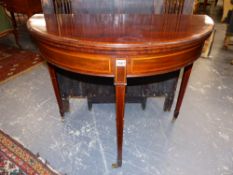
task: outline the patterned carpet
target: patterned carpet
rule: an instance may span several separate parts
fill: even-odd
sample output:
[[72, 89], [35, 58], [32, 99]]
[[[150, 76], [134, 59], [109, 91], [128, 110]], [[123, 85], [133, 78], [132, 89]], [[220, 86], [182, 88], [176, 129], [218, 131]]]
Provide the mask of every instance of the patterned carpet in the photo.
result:
[[9, 79], [14, 77], [34, 66], [39, 64], [38, 63], [44, 62], [43, 61], [43, 59], [37, 54], [30, 51], [23, 50], [13, 47], [8, 47], [4, 45], [0, 44], [0, 83], [4, 82]]
[[38, 156], [33, 155], [30, 151], [26, 149], [20, 144], [11, 138], [10, 137], [0, 130], [0, 175], [59, 175], [56, 173], [38, 158]]

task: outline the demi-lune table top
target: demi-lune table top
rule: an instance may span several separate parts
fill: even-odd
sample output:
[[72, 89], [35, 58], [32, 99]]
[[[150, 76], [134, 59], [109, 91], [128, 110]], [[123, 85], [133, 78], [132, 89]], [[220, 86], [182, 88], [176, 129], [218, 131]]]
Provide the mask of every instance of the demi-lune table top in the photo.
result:
[[188, 15], [166, 14], [162, 15], [150, 14], [85, 14], [37, 14], [30, 18], [27, 24], [30, 31], [37, 41], [42, 54], [50, 63], [67, 70], [80, 73], [99, 76], [114, 77], [115, 63], [117, 59], [122, 58], [126, 60], [127, 64], [127, 77], [135, 77], [159, 74], [173, 71], [181, 68], [193, 62], [198, 58], [205, 39], [209, 36], [213, 29], [214, 23], [212, 19], [205, 15]]
[[77, 46], [82, 45], [95, 46], [99, 44], [103, 47], [120, 48], [132, 47], [156, 46], [178, 44], [185, 44], [199, 39], [208, 35], [212, 31], [214, 22], [211, 18], [205, 15], [188, 15], [166, 14], [162, 15], [140, 14], [62, 14], [58, 15], [52, 14], [36, 14], [28, 22], [28, 26], [31, 31], [32, 32], [56, 43], [62, 42], [65, 45], [76, 44]]

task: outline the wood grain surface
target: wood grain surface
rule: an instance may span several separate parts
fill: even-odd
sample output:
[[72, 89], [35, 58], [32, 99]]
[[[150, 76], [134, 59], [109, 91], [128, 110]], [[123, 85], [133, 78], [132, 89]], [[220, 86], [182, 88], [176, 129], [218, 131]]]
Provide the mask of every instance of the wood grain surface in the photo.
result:
[[180, 15], [168, 14], [162, 15], [140, 14], [77, 14], [73, 15], [69, 14], [57, 15], [35, 15], [29, 20], [27, 25], [32, 35], [37, 39], [42, 55], [51, 63], [70, 71], [86, 74], [99, 76], [114, 77], [115, 60], [118, 58], [125, 58], [127, 62], [127, 77], [161, 74], [179, 69], [191, 63], [199, 57], [204, 41], [211, 33], [213, 29], [213, 22], [210, 17], [203, 15]]

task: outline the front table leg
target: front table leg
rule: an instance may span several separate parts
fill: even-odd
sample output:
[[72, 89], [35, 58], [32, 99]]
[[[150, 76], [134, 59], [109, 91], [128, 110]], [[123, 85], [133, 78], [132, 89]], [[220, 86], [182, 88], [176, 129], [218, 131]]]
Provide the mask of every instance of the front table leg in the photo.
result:
[[117, 162], [111, 166], [114, 168], [120, 167], [122, 164], [122, 156], [123, 138], [124, 119], [125, 97], [125, 94], [127, 82], [126, 81], [126, 60], [116, 60], [115, 73], [115, 77], [114, 81], [116, 98], [116, 122], [117, 140]]
[[177, 118], [179, 114], [180, 109], [183, 99], [184, 95], [188, 82], [192, 68], [193, 64], [186, 66], [184, 69], [182, 80], [180, 87], [179, 93], [175, 109], [174, 114], [174, 118], [172, 119], [177, 119]]

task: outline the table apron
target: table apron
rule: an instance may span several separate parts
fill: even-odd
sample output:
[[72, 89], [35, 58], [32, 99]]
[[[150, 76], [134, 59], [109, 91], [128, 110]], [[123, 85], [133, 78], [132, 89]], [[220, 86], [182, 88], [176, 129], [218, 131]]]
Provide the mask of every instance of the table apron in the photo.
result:
[[203, 44], [198, 44], [186, 49], [164, 53], [159, 53], [154, 55], [148, 54], [150, 55], [145, 54], [131, 55], [126, 52], [125, 56], [119, 55], [112, 55], [108, 53], [104, 54], [103, 53], [99, 54], [93, 53], [88, 52], [88, 53], [76, 51], [68, 51], [65, 49], [53, 47], [42, 43], [38, 43], [39, 48], [42, 56], [50, 63], [54, 65], [63, 69], [77, 73], [85, 74], [89, 75], [109, 77], [114, 77], [114, 75], [116, 64], [116, 60], [122, 59], [126, 59], [127, 69], [127, 77], [138, 77], [154, 75], [166, 73], [174, 71], [186, 66], [194, 62], [200, 55], [202, 50]]

